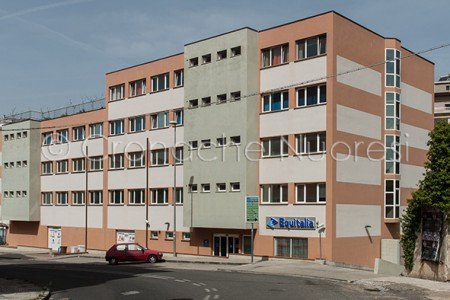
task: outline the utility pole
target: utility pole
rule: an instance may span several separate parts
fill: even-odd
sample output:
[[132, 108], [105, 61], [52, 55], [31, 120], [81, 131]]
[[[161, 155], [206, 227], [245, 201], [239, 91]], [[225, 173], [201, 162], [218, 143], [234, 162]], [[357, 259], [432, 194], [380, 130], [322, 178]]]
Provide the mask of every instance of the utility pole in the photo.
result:
[[177, 141], [176, 136], [177, 120], [176, 122], [175, 117], [174, 115], [174, 120], [170, 121], [170, 123], [174, 128], [174, 133], [173, 158], [174, 156], [173, 165], [173, 170], [174, 174], [173, 179], [173, 209], [173, 256], [175, 257], [177, 256], [176, 245], [176, 239], [177, 241], [176, 234], [176, 143]]
[[89, 194], [88, 187], [88, 176], [89, 164], [88, 166], [89, 161], [88, 150], [88, 146], [86, 146], [85, 168], [85, 198], [84, 196], [85, 204], [85, 252], [87, 252], [88, 242], [88, 192]]

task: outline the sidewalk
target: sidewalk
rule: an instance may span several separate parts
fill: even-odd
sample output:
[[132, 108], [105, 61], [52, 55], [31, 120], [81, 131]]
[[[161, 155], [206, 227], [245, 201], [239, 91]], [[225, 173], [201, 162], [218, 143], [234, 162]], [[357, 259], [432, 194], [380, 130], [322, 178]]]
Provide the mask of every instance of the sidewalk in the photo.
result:
[[28, 282], [17, 280], [12, 280], [4, 279], [0, 278], [0, 300], [8, 299], [9, 300], [16, 300], [14, 299], [20, 300], [37, 299], [35, 300], [47, 299], [50, 295], [49, 291], [46, 289], [35, 285]]

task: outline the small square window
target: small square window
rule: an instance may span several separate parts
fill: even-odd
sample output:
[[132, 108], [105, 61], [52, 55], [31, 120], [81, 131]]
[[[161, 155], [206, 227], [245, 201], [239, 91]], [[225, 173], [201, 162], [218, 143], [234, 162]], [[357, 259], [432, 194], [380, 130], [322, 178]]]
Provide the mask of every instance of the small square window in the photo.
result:
[[227, 58], [227, 50], [221, 50], [223, 51], [218, 51], [217, 54], [217, 60], [222, 60]]
[[21, 139], [22, 138], [22, 134], [23, 133], [19, 132], [17, 134], [17, 139]]
[[240, 183], [238, 182], [234, 182], [230, 183], [230, 188], [232, 192], [236, 192], [240, 191]]
[[207, 106], [211, 105], [211, 97], [204, 97], [206, 98], [202, 98], [202, 106]]
[[189, 187], [189, 192], [192, 193], [196, 193], [198, 190], [197, 184], [190, 184]]
[[191, 236], [189, 232], [183, 232], [182, 235], [182, 240], [185, 241], [190, 241]]
[[220, 137], [222, 138], [217, 138], [217, 145], [218, 147], [222, 147], [226, 146], [226, 137]]
[[241, 93], [240, 91], [236, 91], [236, 92], [231, 93], [231, 101], [237, 101], [241, 99]]
[[159, 235], [158, 232], [159, 231], [151, 231], [151, 239], [153, 240], [157, 240]]
[[236, 56], [241, 55], [241, 46], [236, 46], [238, 47], [231, 48], [231, 57], [232, 57]]
[[26, 160], [24, 161], [22, 161], [22, 167], [27, 167], [28, 165]]
[[230, 136], [231, 143], [234, 145], [239, 145], [241, 143], [241, 139], [240, 136], [232, 136], [231, 138]]
[[194, 58], [191, 58], [189, 61], [189, 66], [192, 67], [198, 66], [198, 57]]
[[165, 237], [166, 240], [173, 240], [174, 238], [174, 233], [172, 232], [166, 232]]
[[209, 193], [210, 191], [210, 184], [203, 184], [202, 183], [201, 188], [202, 193]]
[[8, 198], [9, 197], [9, 193], [10, 192], [6, 191], [4, 193], [4, 198]]
[[17, 197], [21, 197], [21, 191], [17, 191], [16, 193]]
[[4, 135], [4, 139], [5, 141], [9, 141], [9, 135]]
[[189, 108], [197, 108], [198, 106], [198, 99], [192, 99], [194, 100], [189, 100]]
[[21, 161], [17, 161], [16, 164], [17, 168], [21, 168], [22, 166], [22, 162]]
[[12, 140], [16, 139], [15, 138], [15, 135], [14, 134], [10, 134], [10, 135], [9, 139]]
[[22, 197], [26, 197], [27, 195], [27, 191], [22, 191]]
[[194, 150], [198, 148], [198, 141], [191, 141], [189, 142], [190, 150]]
[[24, 138], [27, 138], [27, 131], [24, 131], [22, 134], [23, 139]]
[[10, 165], [9, 167], [9, 163], [5, 162], [4, 165], [5, 169], [9, 169]]
[[211, 148], [211, 140], [209, 139], [204, 139], [206, 140], [201, 140], [202, 148], [207, 149]]
[[225, 94], [219, 94], [221, 95], [217, 95], [217, 102], [218, 104], [225, 103], [227, 100], [227, 95]]
[[202, 64], [206, 64], [211, 62], [211, 54], [205, 54], [207, 55], [203, 55], [202, 58]]
[[226, 184], [224, 183], [217, 183], [217, 192], [226, 192]]

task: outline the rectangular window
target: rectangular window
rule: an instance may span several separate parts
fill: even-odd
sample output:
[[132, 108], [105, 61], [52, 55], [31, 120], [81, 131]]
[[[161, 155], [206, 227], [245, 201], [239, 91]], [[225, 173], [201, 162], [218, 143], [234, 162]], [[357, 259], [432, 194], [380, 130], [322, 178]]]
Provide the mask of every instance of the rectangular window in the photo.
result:
[[175, 155], [174, 160], [175, 158], [175, 164], [179, 165], [183, 164], [184, 160], [183, 151], [184, 153], [183, 147], [177, 147], [175, 150]]
[[319, 55], [326, 54], [326, 35], [324, 34], [325, 35], [316, 36], [305, 39], [300, 40], [296, 42], [297, 46], [297, 59], [299, 60], [307, 58], [314, 57]]
[[134, 81], [129, 83], [130, 91], [130, 97], [135, 97], [143, 95], [146, 93], [146, 81], [145, 79], [141, 79], [141, 80]]
[[231, 101], [239, 101], [241, 98], [241, 92], [239, 91], [235, 91], [237, 92], [233, 92], [229, 95], [231, 96]]
[[63, 144], [68, 143], [68, 129], [65, 129], [57, 131], [57, 141], [58, 143]]
[[175, 198], [176, 204], [183, 204], [184, 200], [183, 202], [183, 188], [176, 188], [176, 200]]
[[184, 85], [184, 70], [178, 70], [174, 72], [174, 86], [176, 87], [180, 87]]
[[124, 203], [123, 192], [123, 190], [113, 190], [109, 191], [109, 204], [112, 205], [120, 205]]
[[85, 192], [79, 191], [75, 192], [72, 192], [72, 205], [83, 205], [85, 204], [85, 200], [84, 193]]
[[261, 185], [261, 189], [262, 203], [287, 203], [288, 201], [288, 185], [286, 184], [273, 184], [269, 185]]
[[222, 60], [227, 58], [227, 50], [221, 50], [223, 51], [218, 51], [217, 54], [217, 60]]
[[151, 151], [152, 161], [152, 165], [155, 166], [163, 166], [168, 165], [168, 149], [160, 149], [158, 150], [153, 150]]
[[207, 64], [211, 62], [211, 54], [205, 54], [207, 55], [203, 55], [202, 58], [202, 64]]
[[219, 94], [221, 95], [217, 95], [217, 104], [219, 104], [226, 103], [227, 99], [227, 95], [225, 94]]
[[174, 233], [173, 232], [169, 232], [169, 231], [165, 233], [165, 239], [168, 240], [173, 240], [174, 236]]
[[325, 183], [307, 183], [303, 184], [296, 184], [296, 203], [326, 203], [326, 187]]
[[68, 193], [66, 192], [58, 192], [56, 193], [57, 199], [57, 205], [68, 205]]
[[220, 137], [222, 138], [217, 138], [217, 145], [218, 147], [222, 147], [226, 146], [226, 137]]
[[210, 184], [201, 184], [201, 192], [204, 193], [210, 193]]
[[201, 143], [202, 149], [207, 149], [211, 148], [211, 140], [209, 139], [203, 139], [205, 140], [201, 140]]
[[43, 162], [42, 165], [42, 174], [45, 175], [53, 174], [53, 162]]
[[282, 257], [295, 258], [299, 258], [308, 259], [308, 238], [293, 238], [275, 237], [274, 240], [275, 256]]
[[168, 202], [168, 189], [161, 188], [163, 189], [153, 189], [151, 190], [152, 198], [152, 204], [167, 204]]
[[80, 141], [85, 139], [85, 127], [83, 126], [79, 126], [81, 127], [77, 127], [73, 128], [73, 141]]
[[284, 110], [289, 108], [289, 96], [288, 91], [283, 91], [285, 92], [278, 92], [270, 94], [263, 95], [262, 99], [263, 101], [263, 112], [268, 112]]
[[169, 73], [164, 73], [166, 74], [162, 74], [155, 76], [154, 75], [151, 79], [152, 85], [152, 92], [155, 92], [169, 89]]
[[95, 157], [91, 157], [89, 158], [90, 162], [90, 171], [99, 171], [103, 170], [103, 157], [101, 156], [97, 156]]
[[235, 57], [236, 56], [241, 55], [241, 46], [239, 46], [231, 48], [231, 57]]
[[151, 115], [152, 125], [152, 129], [158, 129], [165, 128], [169, 127], [169, 119], [168, 112], [159, 112], [159, 113]]
[[198, 141], [191, 141], [189, 142], [190, 150], [192, 150], [198, 149]]
[[288, 154], [288, 137], [286, 136], [282, 136], [280, 137], [276, 137], [264, 139], [262, 141], [262, 157], [272, 157], [287, 156]]
[[134, 152], [128, 154], [129, 164], [129, 168], [135, 168], [144, 167], [145, 163], [145, 156], [144, 152]]
[[322, 153], [326, 152], [326, 132], [320, 132], [318, 133], [308, 133], [304, 134], [296, 135], [296, 154]]
[[73, 169], [72, 172], [84, 172], [85, 170], [85, 159], [83, 158], [79, 158], [81, 159], [73, 159], [72, 162], [73, 166], [72, 164]]
[[51, 192], [44, 192], [41, 194], [42, 200], [42, 205], [52, 205], [53, 203], [53, 193]]
[[189, 232], [183, 232], [182, 235], [182, 240], [185, 241], [190, 241], [191, 236]]
[[239, 192], [240, 190], [240, 182], [231, 182], [230, 185], [230, 191], [233, 192]]
[[51, 145], [52, 143], [52, 132], [46, 132], [48, 133], [43, 133], [42, 136], [43, 145]]
[[198, 187], [197, 184], [189, 184], [189, 192], [192, 193], [196, 193], [198, 191]]
[[202, 98], [202, 106], [210, 106], [211, 104], [211, 97], [206, 97]]
[[110, 87], [109, 92], [110, 90], [110, 101], [115, 101], [124, 99], [124, 84], [120, 84], [122, 85], [118, 85]]
[[153, 240], [157, 240], [159, 235], [158, 232], [159, 231], [151, 231], [151, 237], [149, 237]]
[[90, 138], [98, 138], [103, 136], [103, 124], [101, 123], [97, 123], [95, 124], [91, 124], [90, 127]]
[[326, 85], [317, 85], [319, 86], [314, 86], [303, 88], [298, 89], [297, 92], [297, 107], [303, 107], [316, 105], [326, 103]]
[[289, 52], [289, 46], [290, 45], [286, 44], [285, 45], [281, 45], [262, 50], [262, 66], [264, 67], [268, 67], [282, 64], [288, 62]]
[[101, 191], [90, 191], [89, 194], [89, 201], [90, 205], [99, 205], [103, 204], [103, 192]]
[[400, 95], [401, 94], [397, 93], [387, 92], [389, 93], [385, 93], [385, 129], [396, 130], [400, 130]]
[[386, 57], [385, 55], [386, 65], [385, 70], [386, 76], [385, 81], [385, 85], [389, 87], [395, 87], [400, 88], [401, 74], [401, 68], [400, 70], [401, 62], [401, 52], [395, 49], [386, 49]]
[[176, 125], [179, 126], [184, 124], [184, 120], [183, 116], [184, 114], [183, 110], [176, 110], [175, 112], [174, 110]]
[[145, 130], [145, 116], [136, 116], [138, 117], [133, 117], [129, 119], [129, 130], [131, 133], [143, 131]]
[[234, 136], [230, 137], [231, 144], [234, 145], [239, 145], [241, 143], [241, 139], [240, 136]]
[[113, 155], [110, 155], [109, 158], [109, 168], [110, 170], [119, 169], [123, 169], [124, 167], [124, 155], [122, 154], [117, 154]]
[[189, 108], [197, 108], [198, 106], [198, 99], [192, 99], [194, 100], [189, 100]]
[[129, 193], [129, 203], [135, 205], [140, 205], [145, 203], [145, 198], [144, 191], [143, 189], [140, 189], [136, 190], [130, 190]]
[[394, 135], [385, 135], [385, 173], [388, 174], [400, 174], [400, 136]]
[[124, 120], [116, 120], [114, 121], [110, 121], [109, 124], [110, 130], [110, 134], [111, 136], [123, 134], [124, 132]]
[[217, 183], [216, 188], [217, 188], [217, 192], [226, 192], [226, 183]]
[[198, 57], [194, 57], [196, 58], [191, 58], [189, 61], [189, 67], [194, 67], [198, 66]]
[[57, 174], [61, 174], [69, 172], [68, 171], [68, 160], [63, 160], [61, 161], [57, 161]]
[[400, 191], [399, 180], [385, 180], [385, 218], [388, 219], [395, 219], [399, 218], [400, 214]]

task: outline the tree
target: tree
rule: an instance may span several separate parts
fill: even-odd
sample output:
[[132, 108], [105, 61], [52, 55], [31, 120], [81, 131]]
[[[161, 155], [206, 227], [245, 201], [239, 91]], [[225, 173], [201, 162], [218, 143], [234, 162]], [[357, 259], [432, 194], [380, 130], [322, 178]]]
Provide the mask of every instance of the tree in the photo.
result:
[[428, 142], [429, 150], [427, 156], [427, 161], [425, 164], [425, 174], [424, 179], [420, 181], [418, 190], [414, 192], [406, 210], [401, 220], [401, 224], [403, 232], [401, 240], [405, 259], [405, 266], [408, 270], [412, 269], [414, 261], [414, 254], [417, 235], [420, 229], [422, 208], [437, 208], [446, 214], [450, 212], [450, 124], [446, 122], [438, 122], [433, 131], [429, 134], [430, 138]]

